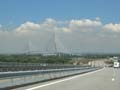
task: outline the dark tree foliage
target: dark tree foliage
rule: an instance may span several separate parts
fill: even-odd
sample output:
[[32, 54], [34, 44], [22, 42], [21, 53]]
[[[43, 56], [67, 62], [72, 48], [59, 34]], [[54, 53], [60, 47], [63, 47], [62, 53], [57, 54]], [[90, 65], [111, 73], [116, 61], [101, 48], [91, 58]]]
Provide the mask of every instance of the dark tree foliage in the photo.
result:
[[63, 64], [70, 63], [68, 62], [72, 59], [70, 57], [66, 56], [49, 56], [35, 55], [0, 55], [0, 62], [15, 62], [26, 63], [30, 62], [28, 63], [57, 63], [55, 64], [59, 63]]

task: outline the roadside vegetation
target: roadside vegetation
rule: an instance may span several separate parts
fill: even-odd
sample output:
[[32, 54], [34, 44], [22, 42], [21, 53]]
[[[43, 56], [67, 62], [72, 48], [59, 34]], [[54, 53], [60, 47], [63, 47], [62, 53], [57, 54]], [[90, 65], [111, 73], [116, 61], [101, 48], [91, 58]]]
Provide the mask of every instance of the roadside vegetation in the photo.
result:
[[72, 57], [64, 56], [49, 56], [35, 55], [0, 55], [0, 62], [11, 62], [26, 63], [54, 63], [58, 64], [56, 63], [66, 64], [70, 62], [71, 58]]
[[[55, 56], [50, 56], [36, 55], [30, 55], [22, 54], [20, 55], [0, 55], [0, 62], [10, 62], [25, 63], [44, 63], [59, 64], [75, 64], [75, 63], [79, 64], [83, 63], [81, 64], [86, 64], [90, 61], [99, 59], [103, 59], [107, 58], [110, 59], [108, 58], [115, 56], [113, 55], [84, 55], [80, 56], [76, 55], [69, 55]], [[109, 61], [107, 61], [104, 63], [110, 64], [114, 62], [108, 60]], [[120, 55], [116, 55], [119, 56], [120, 56]]]

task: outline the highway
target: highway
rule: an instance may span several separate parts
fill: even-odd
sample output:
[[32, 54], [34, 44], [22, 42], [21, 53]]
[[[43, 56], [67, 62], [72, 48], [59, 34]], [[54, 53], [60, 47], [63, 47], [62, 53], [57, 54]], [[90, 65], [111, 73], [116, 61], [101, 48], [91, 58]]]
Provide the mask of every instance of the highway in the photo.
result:
[[78, 75], [65, 78], [54, 80], [42, 83], [26, 86], [14, 89], [12, 90], [120, 90], [120, 69], [109, 68], [106, 68], [102, 69], [95, 71], [83, 74]]

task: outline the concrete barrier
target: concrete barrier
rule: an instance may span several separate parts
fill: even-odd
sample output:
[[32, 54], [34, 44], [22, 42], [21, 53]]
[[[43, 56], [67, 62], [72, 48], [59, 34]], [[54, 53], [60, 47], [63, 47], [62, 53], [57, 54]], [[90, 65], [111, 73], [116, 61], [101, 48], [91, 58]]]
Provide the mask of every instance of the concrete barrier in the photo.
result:
[[59, 69], [53, 69], [43, 70], [27, 71], [7, 72], [0, 72], [0, 88], [13, 87], [15, 86], [28, 84], [42, 81], [49, 80], [57, 78], [59, 78], [72, 75], [83, 73], [91, 71], [98, 69], [99, 68], [91, 67], [86, 67], [82, 68], [75, 68]]

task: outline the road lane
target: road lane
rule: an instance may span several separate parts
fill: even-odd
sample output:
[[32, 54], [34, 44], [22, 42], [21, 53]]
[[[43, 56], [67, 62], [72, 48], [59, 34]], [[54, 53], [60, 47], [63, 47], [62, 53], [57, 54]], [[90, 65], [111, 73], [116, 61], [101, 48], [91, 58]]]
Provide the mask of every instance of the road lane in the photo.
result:
[[[107, 68], [103, 70], [101, 70], [101, 71], [88, 74], [84, 75], [86, 74], [75, 76], [75, 78], [73, 77], [69, 77], [72, 78], [72, 79], [67, 78], [58, 80], [51, 81], [43, 83], [33, 85], [20, 88], [16, 89], [13, 90], [119, 90], [120, 88], [120, 76], [119, 78], [120, 73], [120, 69], [115, 69], [115, 70], [112, 68]], [[113, 76], [114, 74], [115, 80], [116, 81], [112, 81]], [[69, 79], [70, 80], [65, 80], [65, 79]]]

